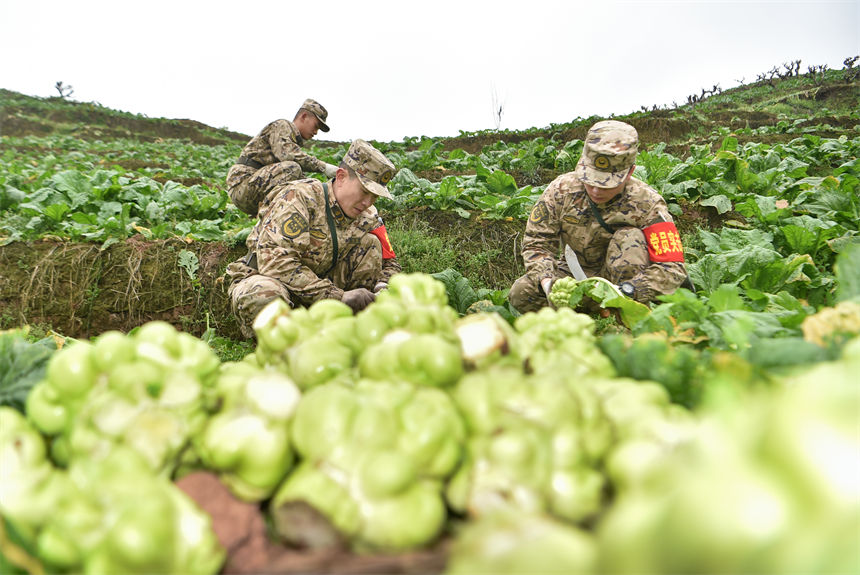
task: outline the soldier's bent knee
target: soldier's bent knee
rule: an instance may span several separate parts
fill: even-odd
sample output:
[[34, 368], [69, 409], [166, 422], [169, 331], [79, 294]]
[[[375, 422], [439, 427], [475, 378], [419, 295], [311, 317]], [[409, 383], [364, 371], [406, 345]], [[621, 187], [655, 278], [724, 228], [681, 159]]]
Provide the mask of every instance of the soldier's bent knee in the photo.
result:
[[616, 284], [631, 278], [651, 264], [644, 235], [641, 229], [631, 227], [622, 229], [615, 232], [608, 245], [605, 263], [605, 278]]
[[254, 337], [253, 322], [259, 312], [270, 302], [279, 298], [291, 305], [289, 292], [282, 283], [275, 279], [260, 275], [254, 275], [237, 282], [230, 287], [231, 306], [244, 336], [249, 338]]
[[531, 311], [535, 311], [547, 305], [546, 297], [543, 294], [538, 282], [528, 274], [517, 279], [509, 290], [508, 299], [510, 303], [515, 309], [521, 313], [526, 313]]

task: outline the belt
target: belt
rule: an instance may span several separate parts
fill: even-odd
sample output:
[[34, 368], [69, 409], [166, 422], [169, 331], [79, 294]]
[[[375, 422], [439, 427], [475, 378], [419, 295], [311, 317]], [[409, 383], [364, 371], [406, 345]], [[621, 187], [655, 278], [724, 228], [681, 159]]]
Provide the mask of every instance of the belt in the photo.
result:
[[253, 168], [256, 170], [262, 168], [264, 165], [252, 159], [242, 156], [240, 156], [236, 163], [248, 166]]

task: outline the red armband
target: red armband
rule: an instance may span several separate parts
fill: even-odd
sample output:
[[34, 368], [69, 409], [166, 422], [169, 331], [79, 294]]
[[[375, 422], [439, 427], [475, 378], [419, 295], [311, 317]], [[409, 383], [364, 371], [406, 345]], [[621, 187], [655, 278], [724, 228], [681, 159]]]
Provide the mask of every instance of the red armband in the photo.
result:
[[383, 259], [391, 259], [396, 257], [388, 238], [386, 229], [384, 224], [374, 229], [370, 232], [378, 238], [380, 242], [382, 250], [382, 255]]
[[684, 257], [683, 248], [679, 233], [673, 222], [659, 222], [643, 228], [643, 230], [650, 258], [652, 262], [684, 262]]

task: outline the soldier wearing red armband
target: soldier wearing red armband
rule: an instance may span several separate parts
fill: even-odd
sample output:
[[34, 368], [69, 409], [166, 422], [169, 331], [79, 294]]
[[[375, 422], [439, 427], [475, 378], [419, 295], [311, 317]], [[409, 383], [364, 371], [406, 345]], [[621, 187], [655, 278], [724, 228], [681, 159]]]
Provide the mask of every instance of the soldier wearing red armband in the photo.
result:
[[[619, 121], [609, 120], [593, 124], [586, 137], [582, 155], [575, 170], [560, 176], [550, 183], [532, 210], [525, 232], [522, 254], [527, 273], [515, 281], [509, 293], [510, 303], [521, 312], [534, 311], [548, 304], [547, 296], [555, 280], [572, 275], [578, 278], [600, 276], [616, 284], [625, 295], [646, 304], [658, 295], [672, 293], [687, 280], [681, 239], [663, 198], [647, 184], [632, 176], [638, 150], [638, 134], [633, 126]], [[563, 260], [558, 257], [560, 248], [569, 256]]]
[[253, 337], [252, 322], [262, 308], [275, 298], [283, 299], [292, 306], [308, 306], [320, 299], [338, 299], [358, 312], [375, 299], [375, 294], [387, 287], [388, 280], [401, 269], [374, 204], [378, 197], [392, 198], [386, 186], [396, 172], [394, 164], [365, 140], [353, 141], [332, 179], [327, 182], [310, 179], [298, 180], [273, 188], [260, 207], [258, 221], [246, 241], [249, 251], [245, 257], [228, 265], [227, 272], [232, 307], [245, 337]]

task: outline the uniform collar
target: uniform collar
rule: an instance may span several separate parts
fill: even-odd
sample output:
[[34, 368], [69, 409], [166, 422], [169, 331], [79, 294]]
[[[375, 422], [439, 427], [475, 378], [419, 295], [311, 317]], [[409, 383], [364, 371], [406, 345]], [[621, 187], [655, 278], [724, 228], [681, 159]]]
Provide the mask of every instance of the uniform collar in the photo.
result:
[[297, 144], [301, 147], [305, 141], [299, 130], [292, 121], [287, 120], [291, 128], [294, 137]]
[[344, 228], [349, 226], [354, 220], [348, 217], [337, 202], [334, 192], [334, 180], [330, 180], [327, 182], [329, 190], [329, 203], [333, 219], [338, 227]]

